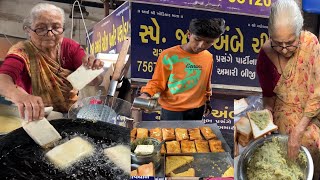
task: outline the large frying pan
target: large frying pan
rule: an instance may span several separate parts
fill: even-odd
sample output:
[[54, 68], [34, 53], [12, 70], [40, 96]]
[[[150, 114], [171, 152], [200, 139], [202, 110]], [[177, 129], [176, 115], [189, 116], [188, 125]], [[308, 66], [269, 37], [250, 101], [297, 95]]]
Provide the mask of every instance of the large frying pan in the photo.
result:
[[117, 168], [110, 160], [103, 155], [103, 149], [109, 147], [115, 146], [117, 144], [122, 144], [129, 145], [129, 129], [121, 126], [99, 121], [94, 123], [90, 121], [82, 119], [73, 120], [67, 119], [58, 119], [58, 120], [49, 121], [57, 130], [61, 135], [63, 139], [59, 143], [64, 142], [77, 135], [82, 137], [88, 140], [95, 145], [95, 152], [94, 156], [86, 159], [80, 163], [76, 164], [66, 171], [62, 171], [54, 168], [46, 159], [44, 155], [46, 151], [36, 144], [26, 133], [22, 128], [17, 129], [6, 135], [0, 138], [0, 179], [24, 179], [28, 180], [32, 179], [36, 180], [53, 179], [84, 179], [88, 180], [93, 179], [103, 179], [122, 180], [129, 179], [129, 175], [124, 173], [121, 169]]

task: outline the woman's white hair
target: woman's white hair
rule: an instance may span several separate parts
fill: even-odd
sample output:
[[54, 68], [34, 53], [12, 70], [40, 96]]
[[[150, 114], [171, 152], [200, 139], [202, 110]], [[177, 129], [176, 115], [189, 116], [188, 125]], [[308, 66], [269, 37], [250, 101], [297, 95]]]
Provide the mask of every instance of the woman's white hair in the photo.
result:
[[300, 8], [296, 2], [295, 0], [277, 0], [276, 2], [272, 4], [271, 11], [269, 18], [269, 24], [268, 22], [269, 31], [269, 35], [272, 36], [273, 32], [275, 32], [278, 25], [287, 26], [285, 27], [292, 28], [295, 32], [296, 36], [298, 36], [302, 29], [303, 25], [303, 17]]
[[40, 14], [44, 12], [54, 12], [58, 14], [59, 15], [61, 15], [62, 19], [62, 24], [64, 24], [65, 20], [65, 14], [63, 9], [52, 4], [44, 3], [39, 3], [33, 7], [29, 13], [29, 15], [24, 19], [23, 24], [23, 28], [28, 27], [30, 27], [34, 21], [39, 15]]

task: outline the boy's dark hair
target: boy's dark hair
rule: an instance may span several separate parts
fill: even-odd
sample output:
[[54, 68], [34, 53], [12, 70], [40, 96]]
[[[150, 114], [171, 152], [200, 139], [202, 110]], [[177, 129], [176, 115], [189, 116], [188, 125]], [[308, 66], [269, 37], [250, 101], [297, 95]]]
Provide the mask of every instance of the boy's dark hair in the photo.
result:
[[224, 19], [220, 18], [215, 18], [213, 19], [193, 19], [190, 21], [189, 30], [190, 33], [195, 35], [210, 38], [217, 38], [224, 33], [225, 29], [225, 23]]

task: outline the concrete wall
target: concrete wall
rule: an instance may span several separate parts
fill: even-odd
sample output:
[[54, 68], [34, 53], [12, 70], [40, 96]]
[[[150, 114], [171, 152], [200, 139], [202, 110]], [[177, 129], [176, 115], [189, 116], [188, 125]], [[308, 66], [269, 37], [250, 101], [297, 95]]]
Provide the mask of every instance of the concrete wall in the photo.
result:
[[13, 38], [9, 37], [5, 38], [6, 37], [0, 37], [0, 60], [1, 62], [4, 58], [7, 52], [11, 46], [11, 43], [14, 44], [18, 42], [19, 41], [23, 40], [24, 39], [17, 38]]

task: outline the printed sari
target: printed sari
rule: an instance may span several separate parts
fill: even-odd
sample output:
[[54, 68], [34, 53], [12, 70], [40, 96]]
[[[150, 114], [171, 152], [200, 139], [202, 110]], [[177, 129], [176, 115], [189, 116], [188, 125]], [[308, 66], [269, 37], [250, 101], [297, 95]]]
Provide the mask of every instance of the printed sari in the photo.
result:
[[13, 54], [23, 59], [25, 63], [28, 73], [31, 78], [32, 90], [32, 95], [39, 96], [41, 97], [43, 101], [45, 106], [52, 106], [55, 111], [63, 112], [67, 112], [71, 106], [77, 99], [77, 91], [75, 91], [70, 83], [66, 78], [69, 74], [73, 73], [70, 70], [62, 68], [60, 62], [53, 60], [47, 56], [42, 52], [35, 47], [32, 42], [28, 41], [23, 41], [25, 42], [20, 42], [15, 45], [9, 50], [8, 54]]
[[304, 116], [308, 117], [312, 119], [304, 133], [302, 139], [302, 145], [308, 148], [312, 155], [315, 165], [315, 169], [320, 168], [319, 164], [320, 160], [319, 156], [320, 152], [320, 121], [319, 123], [320, 115], [319, 116], [320, 108], [320, 47], [317, 38], [309, 32], [302, 32], [300, 39], [301, 44], [298, 50], [288, 62], [273, 92], [276, 94], [276, 98], [274, 110], [274, 122], [278, 127], [279, 132], [283, 134], [289, 134], [302, 118]]

